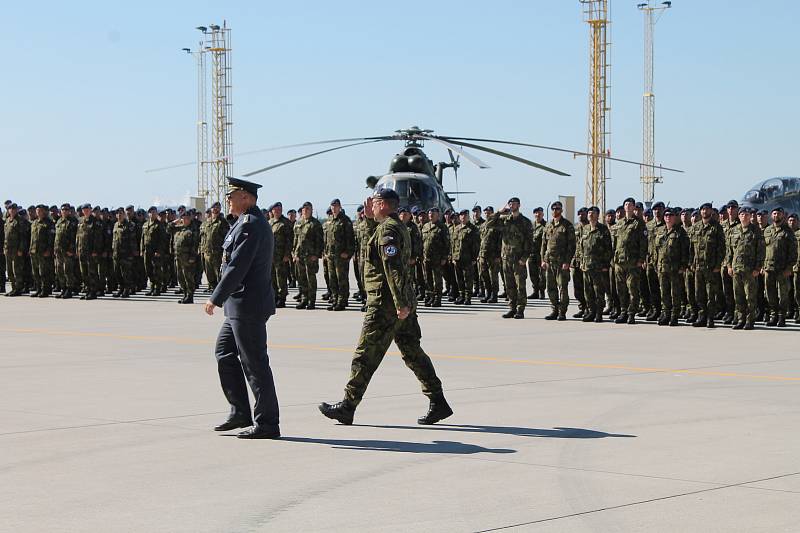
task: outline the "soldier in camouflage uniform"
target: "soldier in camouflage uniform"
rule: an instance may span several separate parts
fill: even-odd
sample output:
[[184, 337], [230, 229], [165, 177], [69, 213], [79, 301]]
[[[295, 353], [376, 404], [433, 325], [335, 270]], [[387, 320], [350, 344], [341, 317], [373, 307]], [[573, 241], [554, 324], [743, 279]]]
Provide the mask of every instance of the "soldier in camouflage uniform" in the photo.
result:
[[[602, 314], [608, 314], [610, 319], [615, 319], [619, 314], [619, 300], [614, 273], [613, 260], [609, 268], [607, 285], [607, 305]], [[616, 245], [617, 213], [619, 211], [620, 217], [624, 216], [624, 209], [620, 205], [617, 210], [611, 209], [607, 210], [605, 214], [604, 222], [610, 233], [612, 242], [612, 260]]]
[[0, 223], [4, 224], [0, 228], [0, 294], [6, 293], [6, 262], [4, 250], [4, 245], [5, 235], [4, 226], [6, 214], [0, 209]]
[[763, 235], [765, 243], [765, 256], [763, 266], [767, 298], [770, 309], [770, 319], [767, 323], [767, 326], [785, 327], [785, 322], [789, 307], [789, 286], [792, 269], [797, 261], [797, 243], [794, 233], [784, 221], [784, 210], [780, 206], [771, 211], [772, 224], [766, 228]]
[[544, 211], [542, 207], [536, 207], [533, 211], [533, 239], [531, 253], [527, 263], [529, 275], [532, 287], [532, 291], [528, 298], [531, 299], [540, 299], [544, 297], [545, 287], [545, 276], [541, 266], [542, 261], [541, 252], [541, 245], [546, 223], [544, 220]]
[[533, 229], [531, 221], [520, 212], [520, 199], [512, 196], [504, 208], [491, 216], [497, 220], [502, 233], [501, 240], [501, 258], [502, 268], [505, 274], [505, 288], [509, 303], [509, 311], [501, 316], [505, 318], [523, 319], [527, 298], [527, 277], [526, 264], [531, 252]]
[[[796, 254], [798, 258], [793, 267], [793, 286], [795, 302], [795, 323], [800, 325], [800, 226], [795, 232], [796, 241], [798, 245]], [[795, 214], [795, 219], [799, 218]]]
[[198, 260], [199, 235], [192, 227], [192, 220], [193, 214], [189, 211], [185, 211], [181, 216], [181, 223], [174, 225], [175, 229], [173, 233], [173, 246], [175, 261], [175, 268], [179, 285], [184, 297], [177, 302], [180, 304], [193, 304], [193, 296], [196, 289], [195, 283], [196, 277], [196, 264]]
[[752, 212], [745, 208], [738, 212], [740, 224], [729, 228], [727, 252], [725, 263], [729, 274], [733, 281], [737, 322], [732, 329], [754, 329], [754, 324], [757, 299], [757, 284], [756, 279], [763, 267], [765, 252], [765, 246], [763, 236], [752, 221]]
[[458, 304], [471, 305], [471, 301], [475, 282], [473, 275], [473, 268], [477, 261], [480, 249], [480, 242], [479, 229], [470, 221], [469, 211], [465, 209], [459, 213], [459, 223], [454, 229], [452, 249], [452, 258], [459, 294], [454, 303]]
[[446, 263], [442, 269], [443, 275], [445, 282], [445, 291], [448, 296], [448, 301], [453, 302], [458, 298], [458, 287], [454, 267], [452, 263], [453, 244], [453, 240], [458, 221], [457, 215], [451, 209], [445, 210], [444, 224], [448, 232], [448, 239], [450, 246]]
[[355, 240], [352, 222], [342, 209], [340, 199], [335, 199], [330, 203], [331, 215], [324, 227], [324, 259], [328, 267], [329, 285], [330, 296], [328, 310], [337, 311], [344, 311], [348, 305], [349, 295], [349, 269], [350, 259], [353, 255], [355, 250]]
[[443, 268], [450, 254], [450, 247], [449, 232], [445, 224], [439, 220], [439, 208], [432, 208], [428, 211], [429, 221], [422, 227], [423, 254], [425, 269], [426, 297], [424, 301], [425, 306], [441, 307]]
[[150, 281], [150, 289], [145, 295], [152, 296], [157, 296], [161, 294], [163, 287], [166, 283], [164, 276], [165, 270], [163, 265], [169, 245], [169, 237], [164, 225], [158, 218], [158, 209], [152, 205], [148, 210], [148, 219], [142, 226], [140, 249], [143, 258], [147, 277]]
[[288, 275], [290, 270], [293, 239], [292, 227], [288, 219], [283, 215], [281, 202], [276, 202], [270, 209], [272, 216], [269, 221], [273, 235], [274, 246], [273, 251], [273, 288], [276, 298], [276, 308], [285, 308], [288, 294]]
[[635, 215], [636, 201], [632, 198], [627, 198], [623, 204], [625, 217], [617, 221], [616, 240], [614, 259], [615, 278], [620, 301], [621, 312], [620, 316], [616, 318], [615, 323], [620, 324], [624, 323], [635, 324], [636, 315], [639, 309], [639, 293], [643, 271], [647, 253], [648, 240], [644, 221]]
[[582, 229], [588, 222], [587, 216], [588, 212], [588, 207], [582, 207], [577, 211], [578, 219], [578, 224], [574, 226], [576, 245], [576, 251], [571, 262], [573, 290], [575, 297], [578, 302], [579, 311], [573, 315], [573, 318], [581, 318], [585, 315], [587, 306], [585, 298], [584, 277], [580, 266], [581, 264], [580, 247], [577, 245], [580, 241]]
[[725, 235], [723, 229], [713, 216], [713, 206], [709, 203], [705, 203], [700, 206], [700, 220], [692, 226], [692, 267], [694, 282], [695, 300], [698, 307], [698, 318], [691, 324], [695, 327], [702, 327], [715, 328], [714, 322], [718, 304], [722, 292], [720, 270], [725, 259], [726, 252]]
[[414, 287], [415, 294], [417, 294], [416, 281], [416, 268], [418, 264], [422, 262], [423, 246], [421, 232], [414, 221], [412, 215], [407, 208], [398, 208], [398, 215], [401, 221], [406, 227], [409, 233], [411, 245], [411, 256], [409, 266], [411, 272], [412, 284]]
[[[219, 202], [215, 202], [211, 208], [211, 215], [210, 219], [206, 221], [205, 236], [202, 249], [204, 268], [207, 281], [211, 292], [215, 289], [219, 281], [220, 271], [222, 263], [222, 252], [223, 242], [228, 232], [230, 226], [225, 218], [221, 214], [221, 206]], [[291, 237], [289, 237], [289, 247], [282, 249], [287, 257], [286, 263], [288, 266], [288, 257], [291, 253]], [[287, 223], [287, 232], [292, 231], [288, 227], [288, 220]], [[286, 294], [284, 290], [284, 302]]]
[[646, 319], [648, 321], [658, 321], [662, 308], [660, 282], [657, 261], [657, 240], [658, 236], [665, 225], [664, 215], [666, 208], [664, 203], [659, 201], [653, 204], [652, 209], [653, 218], [646, 224], [648, 242], [648, 249], [644, 275], [645, 275], [648, 289], [649, 297]]
[[356, 301], [363, 302], [364, 300], [364, 296], [363, 281], [361, 271], [360, 253], [361, 247], [361, 227], [364, 217], [364, 210], [363, 205], [359, 205], [356, 212], [356, 219], [353, 223], [353, 227], [355, 246], [355, 252], [353, 256], [353, 269], [357, 284], [357, 291], [352, 294], [352, 296]]
[[613, 252], [611, 234], [607, 226], [599, 222], [600, 211], [598, 207], [593, 206], [588, 209], [587, 223], [581, 228], [577, 245], [581, 252], [581, 261], [580, 268], [584, 278], [585, 299], [587, 308], [586, 313], [581, 319], [585, 322], [603, 322], [603, 309], [607, 290], [609, 271]]
[[136, 224], [128, 219], [125, 210], [121, 207], [116, 210], [116, 220], [112, 232], [112, 257], [114, 268], [114, 274], [118, 284], [117, 292], [112, 295], [116, 298], [128, 298], [136, 288], [136, 280], [134, 268], [134, 260], [139, 249]]
[[551, 203], [552, 218], [545, 228], [541, 245], [542, 267], [546, 272], [547, 279], [546, 283], [548, 295], [551, 305], [551, 314], [546, 316], [545, 320], [566, 320], [566, 313], [569, 303], [568, 289], [570, 277], [570, 266], [576, 253], [577, 245], [575, 228], [571, 222], [562, 216], [563, 204], [559, 201]]
[[[476, 257], [476, 260], [473, 264], [473, 275], [474, 285], [473, 296], [477, 297], [481, 297], [485, 296], [485, 291], [480, 274], [478, 262]], [[481, 216], [482, 210], [479, 205], [475, 205], [472, 209], [472, 223], [478, 231], [478, 237], [480, 241], [480, 227], [485, 223], [485, 219]]]
[[87, 203], [81, 206], [82, 217], [79, 221], [76, 233], [76, 251], [85, 293], [80, 299], [85, 300], [91, 300], [96, 299], [101, 288], [98, 273], [97, 263], [103, 251], [103, 227], [92, 212], [91, 205]]
[[657, 323], [662, 326], [679, 326], [679, 308], [681, 300], [681, 289], [684, 285], [684, 274], [689, 265], [690, 259], [690, 240], [678, 218], [678, 210], [666, 209], [663, 215], [665, 222], [664, 226], [656, 229], [655, 242], [656, 265], [660, 288], [661, 312]]
[[[723, 320], [725, 324], [732, 324], [734, 320], [735, 295], [733, 284], [733, 279], [730, 273], [729, 264], [724, 263], [721, 274], [722, 280], [722, 293], [724, 297], [724, 307], [720, 308], [719, 312], [715, 318]], [[738, 202], [732, 200], [724, 207], [724, 211], [720, 211], [721, 221], [721, 225], [725, 233], [726, 247], [730, 242], [731, 232], [740, 224], [740, 220], [738, 216], [739, 209]], [[726, 258], [731, 256], [729, 249]]]
[[317, 275], [319, 268], [319, 259], [323, 253], [324, 240], [322, 226], [318, 220], [313, 217], [313, 205], [309, 202], [305, 202], [302, 207], [301, 218], [294, 224], [294, 243], [293, 256], [297, 269], [298, 284], [301, 297], [300, 303], [295, 308], [315, 310], [317, 291]]
[[[424, 252], [421, 251], [421, 254], [418, 258], [415, 270], [415, 278], [417, 294], [417, 300], [422, 301], [425, 299], [426, 291], [424, 257]], [[411, 212], [414, 218], [414, 222], [419, 232], [420, 238], [420, 243], [422, 246], [422, 230], [424, 226], [428, 221], [428, 212], [420, 209], [416, 206], [413, 206]]]
[[43, 298], [51, 296], [54, 282], [54, 271], [53, 254], [55, 231], [55, 226], [49, 215], [48, 207], [40, 203], [36, 210], [37, 219], [33, 223], [31, 227], [31, 242], [29, 251], [31, 258], [34, 283], [34, 292], [29, 296]]
[[[696, 301], [694, 289], [694, 275], [692, 267], [694, 263], [694, 247], [692, 243], [690, 246], [689, 265], [684, 274], [684, 317], [689, 324], [693, 323], [697, 320], [698, 314], [698, 307]], [[694, 242], [693, 234], [696, 229], [692, 221], [692, 209], [683, 209], [681, 212], [681, 223], [689, 238], [690, 243]]]
[[493, 207], [487, 206], [484, 210], [486, 220], [480, 228], [480, 238], [479, 261], [480, 273], [485, 291], [485, 295], [479, 300], [483, 303], [497, 303], [499, 290], [499, 272], [501, 265], [502, 232], [499, 224], [499, 220], [493, 217], [494, 211]]
[[400, 198], [395, 191], [388, 189], [378, 189], [373, 195], [372, 203], [367, 203], [365, 208], [372, 211], [379, 224], [370, 240], [364, 270], [365, 288], [367, 292], [367, 311], [364, 317], [361, 335], [352, 361], [349, 381], [345, 388], [343, 401], [334, 404], [322, 403], [319, 408], [323, 415], [344, 424], [352, 424], [355, 411], [364, 395], [372, 376], [377, 369], [393, 340], [401, 352], [405, 364], [414, 372], [421, 384], [423, 393], [431, 400], [428, 413], [418, 419], [418, 424], [433, 424], [452, 415], [452, 411], [444, 397], [442, 386], [429, 357], [420, 346], [421, 332], [416, 313], [416, 300], [411, 282], [410, 255], [411, 242], [408, 232], [396, 214]]
[[78, 292], [80, 288], [76, 250], [76, 238], [78, 222], [73, 210], [69, 204], [62, 204], [61, 209], [61, 216], [56, 225], [56, 230], [54, 244], [56, 274], [62, 291], [55, 298], [68, 299]]
[[98, 219], [102, 223], [103, 235], [103, 250], [98, 261], [98, 277], [100, 281], [100, 288], [99, 295], [104, 295], [106, 291], [113, 293], [116, 289], [116, 282], [114, 274], [113, 259], [112, 259], [113, 229], [115, 222], [115, 215], [110, 213], [107, 208], [103, 208], [100, 212]]

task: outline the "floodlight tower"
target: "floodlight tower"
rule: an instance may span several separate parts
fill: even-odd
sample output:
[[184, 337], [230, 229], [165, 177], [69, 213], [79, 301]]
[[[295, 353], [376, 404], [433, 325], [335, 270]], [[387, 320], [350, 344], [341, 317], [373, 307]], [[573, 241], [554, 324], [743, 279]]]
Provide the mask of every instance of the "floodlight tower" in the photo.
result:
[[232, 125], [231, 39], [230, 34], [231, 30], [224, 21], [222, 26], [210, 24], [204, 33], [205, 37], [204, 50], [211, 58], [211, 156], [208, 162], [210, 168], [209, 189], [209, 198], [211, 202], [219, 201], [224, 204], [228, 177], [233, 175]]
[[665, 1], [657, 4], [652, 0], [640, 3], [636, 7], [644, 13], [644, 82], [643, 105], [643, 164], [640, 168], [641, 179], [643, 190], [643, 201], [649, 209], [654, 199], [654, 193], [655, 183], [662, 183], [662, 176], [655, 173], [655, 104], [654, 81], [654, 30], [656, 24], [667, 9], [671, 8], [672, 1]]
[[609, 133], [607, 126], [607, 118], [610, 107], [608, 100], [608, 73], [609, 69], [608, 58], [609, 53], [608, 28], [610, 24], [609, 11], [609, 0], [579, 0], [583, 7], [584, 20], [590, 25], [590, 75], [588, 145], [587, 170], [585, 186], [585, 206], [598, 206], [601, 210], [605, 210], [606, 164], [605, 156], [608, 156], [607, 142]]
[[[196, 50], [186, 48], [182, 50], [194, 57], [196, 61], [197, 77], [197, 111], [196, 132], [197, 196], [203, 199], [207, 207], [211, 204], [208, 164], [209, 155], [208, 150], [207, 91], [207, 76], [206, 59], [203, 41], [200, 41]], [[208, 28], [201, 26], [196, 28], [205, 34]]]

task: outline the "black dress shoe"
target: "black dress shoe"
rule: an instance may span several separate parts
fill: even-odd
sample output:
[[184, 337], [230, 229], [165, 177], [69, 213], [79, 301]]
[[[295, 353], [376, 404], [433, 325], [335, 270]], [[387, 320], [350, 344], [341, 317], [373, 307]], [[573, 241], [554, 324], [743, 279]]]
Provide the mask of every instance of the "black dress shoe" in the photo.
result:
[[254, 426], [237, 434], [237, 438], [242, 439], [276, 439], [280, 438], [280, 431], [278, 427], [258, 426]]
[[250, 419], [238, 418], [230, 418], [221, 424], [214, 427], [214, 431], [221, 431], [219, 432], [234, 430], [232, 429], [246, 428], [252, 426], [252, 422]]

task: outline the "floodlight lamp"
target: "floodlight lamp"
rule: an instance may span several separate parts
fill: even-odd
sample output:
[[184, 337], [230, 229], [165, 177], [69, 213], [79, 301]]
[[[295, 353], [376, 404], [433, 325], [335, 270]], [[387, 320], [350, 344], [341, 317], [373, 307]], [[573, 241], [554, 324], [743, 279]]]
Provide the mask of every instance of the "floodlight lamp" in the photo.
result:
[[203, 26], [199, 26], [195, 28], [198, 30], [199, 30], [204, 33], [207, 31], [207, 27]]

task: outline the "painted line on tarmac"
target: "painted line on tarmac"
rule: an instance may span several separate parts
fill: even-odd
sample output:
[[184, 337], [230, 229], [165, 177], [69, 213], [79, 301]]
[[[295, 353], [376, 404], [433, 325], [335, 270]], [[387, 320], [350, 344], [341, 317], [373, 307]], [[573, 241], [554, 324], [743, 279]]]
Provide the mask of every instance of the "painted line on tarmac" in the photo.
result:
[[[525, 365], [615, 370], [639, 373], [651, 373], [674, 374], [707, 377], [720, 377], [766, 381], [791, 382], [800, 382], [800, 377], [791, 376], [742, 373], [673, 368], [639, 367], [626, 365], [546, 360], [520, 359], [473, 355], [438, 354], [433, 353], [429, 357], [436, 359], [499, 363]], [[162, 336], [128, 335], [98, 332], [60, 331], [32, 328], [0, 328], [4, 332], [57, 336], [108, 338], [123, 340], [134, 340], [192, 345], [208, 345], [213, 343], [214, 339], [193, 338]], [[352, 353], [352, 348], [313, 345], [269, 343], [270, 348], [280, 349]], [[401, 356], [400, 352], [390, 350], [386, 355]]]

